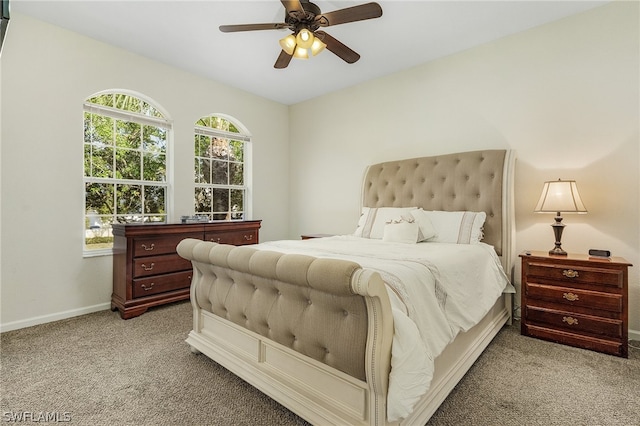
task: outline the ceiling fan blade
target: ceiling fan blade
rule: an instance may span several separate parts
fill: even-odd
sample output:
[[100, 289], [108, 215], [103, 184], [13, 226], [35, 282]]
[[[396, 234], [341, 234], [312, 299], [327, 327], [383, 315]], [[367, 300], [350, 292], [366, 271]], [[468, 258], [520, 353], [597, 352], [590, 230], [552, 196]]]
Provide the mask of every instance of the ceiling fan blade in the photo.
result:
[[285, 8], [287, 13], [287, 14], [292, 11], [295, 11], [304, 12], [304, 10], [299, 0], [281, 0], [281, 2]]
[[274, 65], [274, 68], [278, 69], [282, 69], [286, 68], [289, 64], [292, 58], [292, 55], [287, 54], [284, 50], [282, 50]]
[[284, 23], [260, 23], [258, 24], [247, 24], [227, 25], [223, 25], [219, 26], [220, 31], [227, 33], [228, 32], [255, 31], [256, 30], [267, 30], [284, 29], [288, 28], [288, 25]]
[[354, 63], [360, 59], [360, 55], [330, 35], [323, 31], [316, 31], [314, 34], [323, 42], [326, 44], [326, 49], [327, 49], [335, 54], [346, 62], [350, 64]]
[[322, 14], [316, 17], [316, 21], [323, 27], [336, 25], [363, 20], [377, 18], [383, 15], [382, 8], [378, 3], [373, 2], [342, 9]]

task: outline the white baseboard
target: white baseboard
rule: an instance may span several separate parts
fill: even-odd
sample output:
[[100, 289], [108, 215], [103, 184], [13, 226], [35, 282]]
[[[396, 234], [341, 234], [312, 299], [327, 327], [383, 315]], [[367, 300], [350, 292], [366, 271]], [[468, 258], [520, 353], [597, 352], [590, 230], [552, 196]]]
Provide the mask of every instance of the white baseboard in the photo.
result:
[[629, 329], [628, 332], [628, 336], [629, 340], [640, 341], [640, 331], [636, 330], [633, 330]]
[[37, 325], [61, 320], [100, 311], [110, 309], [110, 303], [104, 303], [95, 305], [61, 312], [52, 314], [35, 317], [23, 320], [15, 321], [3, 324], [0, 324], [0, 332], [5, 332], [20, 329]]

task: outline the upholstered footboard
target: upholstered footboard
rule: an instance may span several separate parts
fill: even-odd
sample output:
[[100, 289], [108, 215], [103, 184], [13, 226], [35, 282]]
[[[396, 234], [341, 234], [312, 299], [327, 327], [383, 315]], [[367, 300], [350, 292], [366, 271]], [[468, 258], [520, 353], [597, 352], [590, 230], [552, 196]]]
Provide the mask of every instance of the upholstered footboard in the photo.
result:
[[191, 300], [194, 311], [194, 327], [186, 340], [192, 349], [203, 353], [313, 424], [386, 424], [386, 401], [393, 334], [393, 319], [385, 286], [379, 275], [352, 262], [334, 259], [321, 259], [303, 255], [281, 253], [187, 239], [179, 244], [177, 250], [181, 256], [192, 261], [194, 272], [191, 290]]

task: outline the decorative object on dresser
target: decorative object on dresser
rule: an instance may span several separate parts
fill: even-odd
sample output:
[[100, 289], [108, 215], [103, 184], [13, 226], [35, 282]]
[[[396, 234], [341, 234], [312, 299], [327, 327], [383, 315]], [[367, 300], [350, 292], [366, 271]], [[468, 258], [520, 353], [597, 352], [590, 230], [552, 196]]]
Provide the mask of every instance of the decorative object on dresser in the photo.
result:
[[564, 255], [568, 254], [561, 248], [561, 238], [564, 226], [561, 213], [588, 213], [582, 201], [578, 192], [575, 180], [562, 180], [558, 179], [557, 181], [548, 181], [544, 183], [543, 189], [539, 200], [535, 208], [535, 212], [546, 213], [556, 213], [555, 219], [555, 223], [551, 225], [553, 227], [555, 238], [555, 247], [548, 253], [554, 255]]
[[186, 238], [193, 238], [220, 243], [243, 245], [258, 243], [261, 220], [253, 221], [232, 221], [185, 224], [114, 224], [113, 289], [111, 304], [111, 310], [118, 309], [122, 318], [127, 319], [140, 315], [151, 307], [182, 300], [189, 299], [192, 274], [192, 263], [180, 257], [176, 251], [177, 243]]
[[633, 266], [622, 257], [596, 258], [580, 254], [571, 254], [561, 257], [554, 256], [540, 251], [531, 251], [520, 255], [522, 262], [522, 280], [521, 303], [522, 309], [521, 334], [568, 345], [624, 357], [628, 357], [628, 267]]
[[333, 236], [335, 234], [329, 234], [319, 233], [317, 234], [302, 234], [301, 237], [302, 240], [318, 238], [329, 237]]

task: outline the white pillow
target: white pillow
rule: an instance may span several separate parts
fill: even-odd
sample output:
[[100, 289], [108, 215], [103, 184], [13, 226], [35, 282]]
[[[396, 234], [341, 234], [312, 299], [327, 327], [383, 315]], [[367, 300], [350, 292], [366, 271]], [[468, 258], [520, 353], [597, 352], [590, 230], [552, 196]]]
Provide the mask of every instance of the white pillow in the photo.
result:
[[436, 231], [432, 223], [427, 214], [424, 210], [420, 208], [411, 211], [410, 213], [418, 225], [419, 229], [418, 242], [425, 241], [435, 236], [436, 235]]
[[417, 222], [412, 218], [401, 218], [399, 219], [393, 220], [385, 224], [383, 237], [383, 241], [388, 242], [396, 242], [414, 244], [417, 242], [419, 233], [419, 227]]
[[480, 242], [483, 237], [483, 226], [486, 219], [486, 212], [476, 212], [460, 211], [456, 212], [436, 211], [425, 211], [436, 231], [436, 235], [428, 241], [431, 242], [455, 243], [460, 244], [472, 244]]
[[394, 207], [385, 207], [375, 208], [363, 207], [361, 216], [358, 223], [357, 228], [353, 235], [360, 237], [375, 239], [383, 239], [385, 224], [393, 219], [401, 217], [403, 215], [409, 215], [409, 212], [417, 207], [398, 208]]

